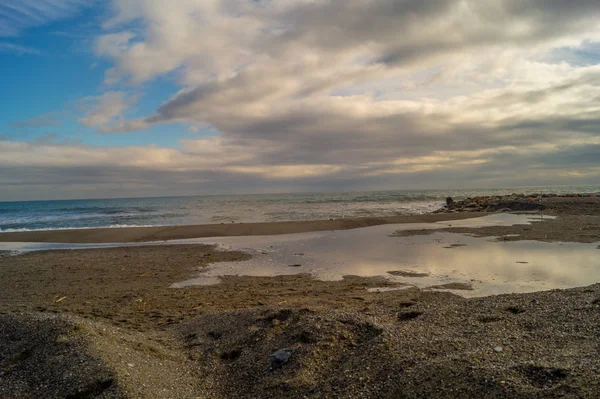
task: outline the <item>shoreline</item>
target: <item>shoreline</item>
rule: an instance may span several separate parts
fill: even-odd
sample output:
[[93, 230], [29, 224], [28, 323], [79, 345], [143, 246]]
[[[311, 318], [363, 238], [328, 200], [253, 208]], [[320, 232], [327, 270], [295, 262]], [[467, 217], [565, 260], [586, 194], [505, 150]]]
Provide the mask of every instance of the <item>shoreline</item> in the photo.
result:
[[[170, 288], [172, 284], [195, 276], [222, 262], [241, 262], [251, 257], [248, 253], [218, 250], [213, 245], [163, 245], [31, 252], [1, 259], [0, 279], [4, 284], [0, 294], [0, 397], [8, 397], [221, 398], [268, 397], [288, 398], [365, 397], [381, 398], [464, 397], [549, 398], [570, 397], [597, 398], [600, 393], [600, 368], [596, 357], [600, 341], [600, 283], [566, 290], [549, 290], [523, 294], [507, 294], [467, 299], [451, 293], [414, 288], [376, 292], [368, 288], [403, 286], [377, 277], [347, 276], [340, 281], [320, 281], [306, 274], [254, 277], [231, 274], [215, 285]], [[138, 241], [218, 235], [264, 235], [364, 227], [392, 223], [426, 223], [491, 215], [491, 213], [461, 213], [324, 221], [139, 228], [2, 233], [0, 239], [70, 240], [74, 243], [121, 238]], [[560, 217], [543, 223], [454, 230], [461, 233], [486, 235], [519, 233], [521, 239], [600, 242], [600, 201], [583, 204], [571, 201], [543, 211]], [[273, 353], [285, 354], [286, 360], [273, 367]]]
[[75, 244], [143, 242], [216, 237], [250, 236], [290, 234], [334, 230], [346, 230], [388, 224], [431, 223], [443, 221], [459, 220], [486, 216], [490, 213], [476, 212], [466, 212], [462, 213], [440, 214], [405, 215], [389, 217], [378, 217], [326, 220], [221, 224], [214, 224], [179, 226], [134, 227], [118, 228], [106, 228], [9, 232], [0, 233], [0, 242], [70, 243]]
[[[457, 202], [452, 201], [449, 205], [427, 214], [321, 220], [267, 222], [162, 226], [90, 228], [74, 229], [65, 229], [12, 232], [0, 232], [0, 242], [60, 243], [71, 244], [86, 244], [129, 243], [219, 237], [278, 235], [335, 230], [345, 230], [389, 224], [432, 223], [481, 217], [500, 212], [535, 213], [571, 218], [574, 224], [586, 218], [592, 218], [600, 216], [600, 197], [596, 195], [578, 194], [563, 195], [513, 194], [505, 196], [485, 197], [476, 197]], [[549, 233], [553, 236], [552, 241], [558, 241], [563, 234], [554, 230]], [[584, 242], [594, 241], [594, 236], [586, 238]], [[555, 228], [563, 222], [559, 221], [553, 224]], [[506, 229], [498, 229], [498, 233], [504, 233]], [[571, 234], [567, 239], [571, 239], [578, 234]], [[542, 238], [538, 236], [532, 239]]]

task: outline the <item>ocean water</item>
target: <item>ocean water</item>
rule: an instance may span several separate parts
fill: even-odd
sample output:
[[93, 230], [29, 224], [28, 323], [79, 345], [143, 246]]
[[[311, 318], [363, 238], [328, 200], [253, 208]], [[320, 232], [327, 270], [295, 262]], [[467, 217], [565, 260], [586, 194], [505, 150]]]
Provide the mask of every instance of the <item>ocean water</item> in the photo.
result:
[[242, 223], [270, 221], [315, 220], [321, 219], [405, 215], [427, 213], [442, 207], [447, 196], [457, 199], [483, 195], [497, 195], [538, 192], [549, 193], [600, 193], [600, 186], [527, 187], [490, 189], [401, 191], [277, 194], [177, 197], [43, 201], [0, 202], [0, 232], [109, 227], [162, 226], [216, 223]]

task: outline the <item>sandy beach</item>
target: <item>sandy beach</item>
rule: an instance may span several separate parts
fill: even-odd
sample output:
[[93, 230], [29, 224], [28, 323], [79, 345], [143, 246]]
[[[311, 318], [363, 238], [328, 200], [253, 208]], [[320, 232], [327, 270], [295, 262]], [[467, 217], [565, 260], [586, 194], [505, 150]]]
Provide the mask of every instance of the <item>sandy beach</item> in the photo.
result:
[[83, 229], [0, 233], [0, 242], [42, 242], [65, 243], [109, 243], [158, 241], [210, 237], [289, 234], [333, 230], [343, 230], [387, 224], [414, 223], [425, 223], [472, 218], [485, 215], [481, 212], [467, 212], [459, 214], [434, 214], [414, 215], [374, 218], [362, 218], [327, 220], [259, 223], [239, 223], [180, 226], [148, 227]]
[[[570, 289], [466, 299], [453, 293], [413, 288], [382, 292], [367, 292], [367, 288], [399, 286], [379, 277], [346, 276], [342, 281], [321, 281], [305, 274], [271, 277], [228, 276], [217, 285], [170, 288], [171, 284], [194, 277], [210, 266], [225, 262], [241, 262], [252, 256], [243, 252], [218, 250], [208, 245], [163, 246], [45, 251], [0, 257], [0, 304], [0, 398], [58, 397], [73, 398], [331, 398], [335, 397], [406, 398], [448, 397], [527, 398], [594, 398], [600, 396], [600, 284]], [[263, 235], [357, 228], [387, 223], [416, 223], [457, 220], [482, 215], [461, 212], [407, 217], [306, 222], [242, 224], [157, 228], [77, 230], [0, 234], [0, 240], [75, 243], [145, 241], [217, 236]], [[543, 214], [559, 217], [526, 225], [468, 228], [446, 227], [443, 231], [512, 240], [600, 242], [600, 200], [590, 199], [546, 201]], [[431, 233], [425, 229], [399, 232], [402, 237]]]

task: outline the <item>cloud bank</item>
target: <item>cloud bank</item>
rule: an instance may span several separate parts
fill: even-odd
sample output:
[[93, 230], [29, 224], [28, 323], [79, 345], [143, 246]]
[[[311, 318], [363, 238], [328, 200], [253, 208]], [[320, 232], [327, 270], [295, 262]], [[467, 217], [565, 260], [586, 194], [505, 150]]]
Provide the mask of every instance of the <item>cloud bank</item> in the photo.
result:
[[[581, 61], [576, 51], [600, 42], [599, 1], [486, 0], [183, 0], [175, 2], [156, 0], [113, 0], [111, 17], [103, 23], [104, 33], [95, 40], [95, 54], [111, 63], [104, 81], [112, 89], [96, 99], [78, 122], [102, 133], [126, 134], [159, 125], [186, 124], [193, 130], [209, 127], [217, 136], [182, 139], [178, 148], [143, 147], [113, 148], [0, 142], [0, 166], [26, 174], [18, 179], [35, 185], [50, 181], [60, 184], [99, 184], [105, 187], [131, 187], [131, 193], [157, 193], [164, 178], [177, 193], [320, 189], [419, 188], [599, 182], [600, 174], [600, 111], [597, 100], [600, 81], [600, 68], [596, 59]], [[125, 87], [140, 87], [162, 76], [174, 77], [181, 90], [148, 115], [128, 120], [127, 111], [137, 100], [120, 91]]]

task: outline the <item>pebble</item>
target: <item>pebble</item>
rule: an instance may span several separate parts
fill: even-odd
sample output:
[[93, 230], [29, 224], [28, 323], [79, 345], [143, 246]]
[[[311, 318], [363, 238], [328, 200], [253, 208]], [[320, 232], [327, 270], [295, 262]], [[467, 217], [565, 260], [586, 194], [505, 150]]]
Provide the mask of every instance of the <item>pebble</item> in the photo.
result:
[[495, 347], [493, 348], [494, 352], [499, 353], [503, 351], [503, 348], [498, 346], [499, 347]]

